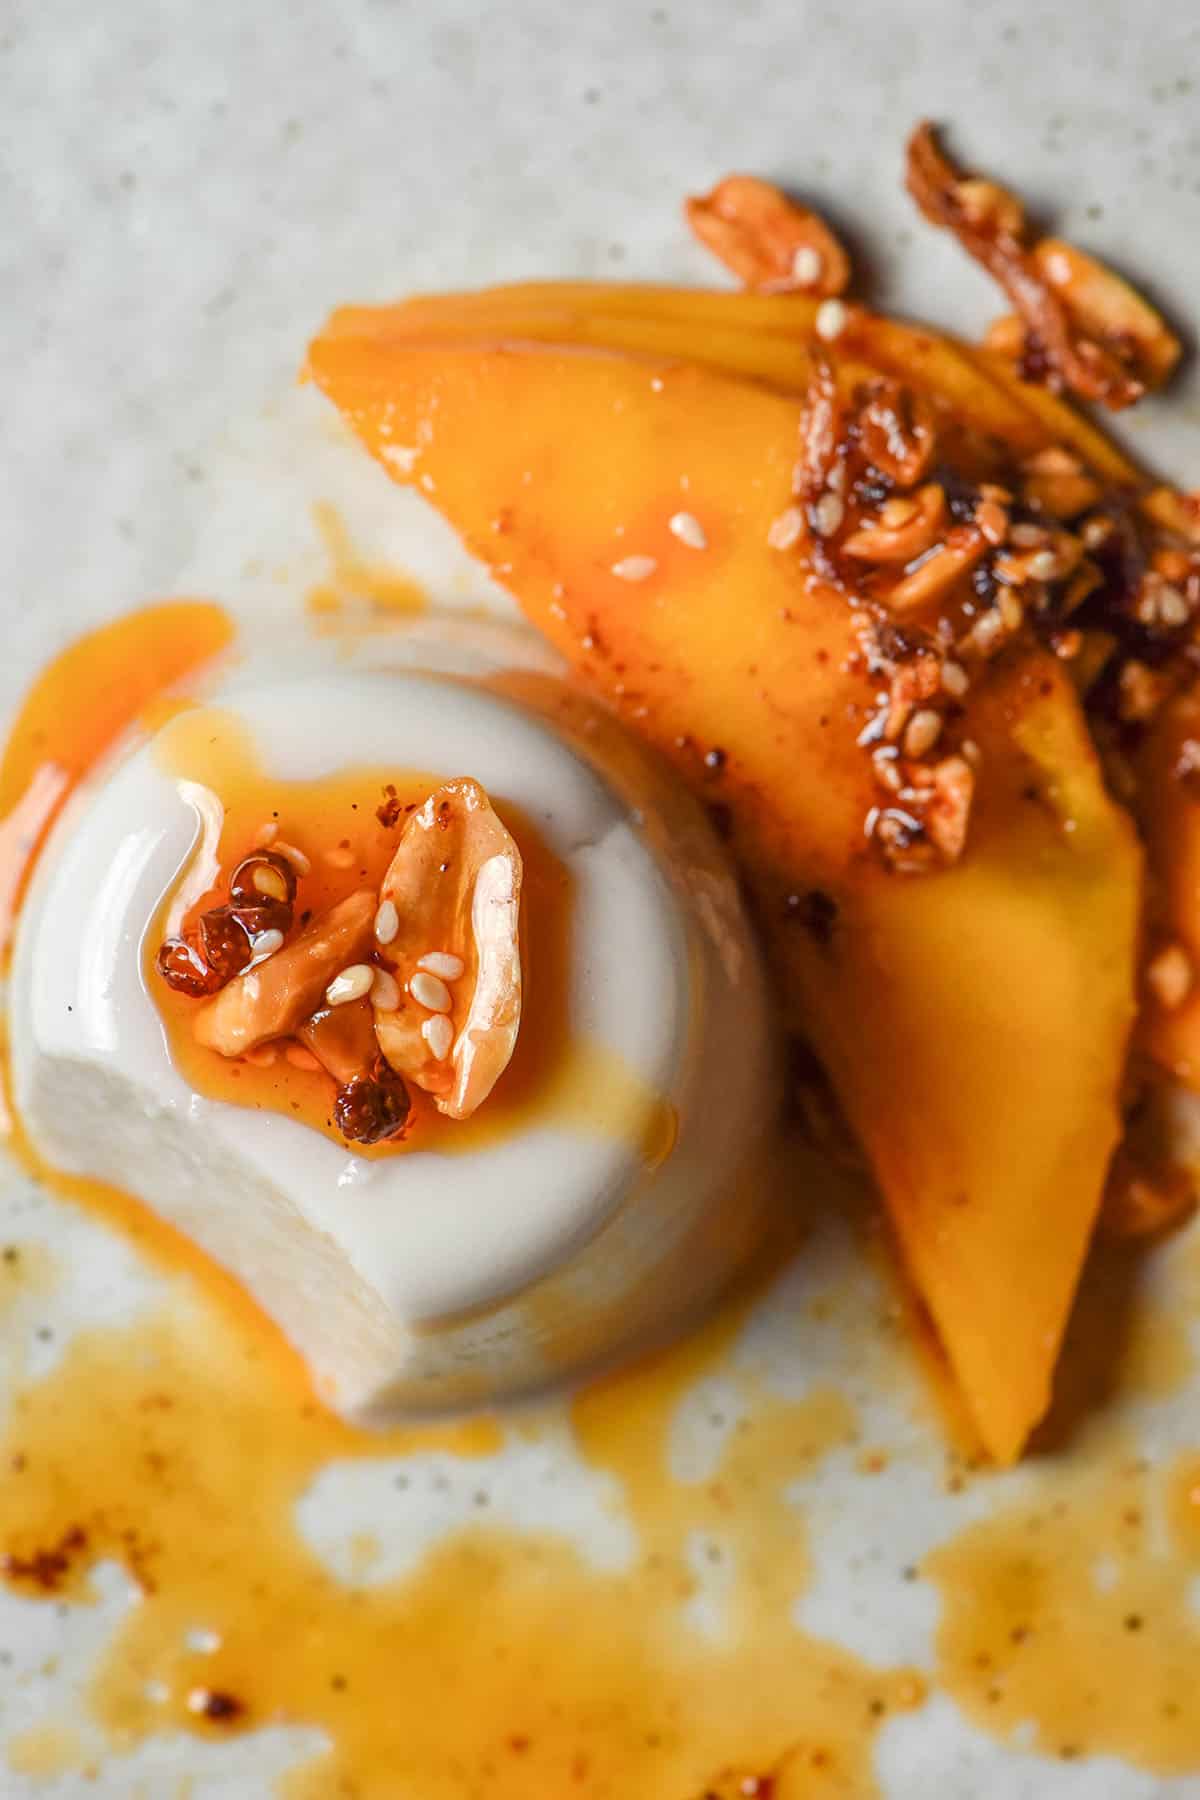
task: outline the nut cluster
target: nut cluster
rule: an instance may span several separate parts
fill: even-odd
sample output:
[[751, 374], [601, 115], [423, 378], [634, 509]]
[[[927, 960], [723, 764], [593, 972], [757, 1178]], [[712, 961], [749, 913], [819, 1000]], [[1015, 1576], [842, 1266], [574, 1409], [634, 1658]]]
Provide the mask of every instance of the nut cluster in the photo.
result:
[[869, 755], [880, 798], [864, 821], [867, 834], [890, 868], [908, 874], [953, 863], [965, 848], [980, 752], [966, 730], [965, 701], [986, 668], [1017, 639], [1034, 637], [1078, 669], [1079, 686], [1115, 787], [1122, 789], [1122, 756], [1198, 659], [1193, 640], [1200, 603], [1200, 525], [1183, 497], [1109, 492], [1079, 457], [1065, 448], [1049, 447], [1018, 464], [1002, 465], [973, 442], [945, 443], [928, 401], [883, 377], [845, 397], [828, 360], [819, 358], [805, 400], [794, 489], [796, 501], [771, 527], [771, 547], [785, 551], [800, 541], [819, 579], [839, 590], [854, 610], [861, 670], [875, 685], [876, 703], [858, 741]]

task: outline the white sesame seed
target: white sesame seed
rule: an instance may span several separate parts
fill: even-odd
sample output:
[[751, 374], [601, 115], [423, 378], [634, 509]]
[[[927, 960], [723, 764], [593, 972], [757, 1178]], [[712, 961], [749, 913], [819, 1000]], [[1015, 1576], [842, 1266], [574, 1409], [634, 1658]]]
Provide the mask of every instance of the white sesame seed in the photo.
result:
[[290, 1065], [298, 1069], [311, 1072], [320, 1070], [321, 1065], [315, 1056], [303, 1046], [298, 1044], [289, 1044], [286, 1048], [284, 1053], [285, 1059]]
[[840, 336], [848, 321], [848, 312], [844, 303], [837, 299], [827, 299], [821, 303], [816, 313], [815, 326], [817, 334], [823, 341], [832, 342]]
[[421, 956], [418, 961], [418, 968], [447, 981], [457, 980], [464, 974], [465, 966], [463, 959], [456, 954], [442, 951], [430, 951]]
[[1081, 536], [1085, 548], [1094, 549], [1103, 544], [1112, 534], [1114, 527], [1112, 519], [1103, 514], [1086, 521], [1082, 527]]
[[669, 521], [669, 529], [677, 539], [692, 549], [701, 550], [707, 548], [707, 536], [702, 525], [694, 515], [684, 510], [674, 514]]
[[286, 858], [293, 866], [298, 874], [302, 876], [308, 875], [311, 871], [311, 863], [307, 855], [295, 846], [281, 840], [276, 840], [274, 847], [277, 853]]
[[914, 713], [905, 732], [904, 747], [906, 754], [919, 759], [932, 748], [941, 732], [942, 722], [940, 715], [932, 708], [923, 708]]
[[801, 246], [795, 251], [792, 262], [792, 276], [801, 286], [812, 287], [820, 278], [824, 264], [821, 254], [812, 246]]
[[364, 997], [370, 990], [373, 982], [375, 971], [371, 964], [357, 963], [346, 967], [330, 982], [325, 992], [326, 1003], [332, 1007], [347, 1003]]
[[1010, 589], [1002, 588], [997, 597], [997, 607], [1002, 624], [1008, 630], [1014, 632], [1020, 629], [1024, 618], [1024, 607]]
[[771, 522], [767, 535], [767, 541], [770, 548], [785, 552], [797, 543], [804, 529], [804, 515], [798, 506], [789, 506]]
[[417, 448], [388, 444], [380, 447], [378, 453], [382, 460], [401, 473], [412, 473], [420, 453]]
[[437, 1014], [422, 1023], [421, 1034], [434, 1057], [440, 1061], [444, 1060], [451, 1048], [454, 1036], [452, 1024], [444, 1014]]
[[353, 866], [355, 859], [354, 852], [348, 847], [339, 845], [322, 852], [323, 859], [329, 866], [341, 869], [347, 869]]
[[655, 573], [658, 565], [655, 558], [645, 555], [630, 555], [613, 564], [611, 568], [612, 574], [620, 579], [631, 582], [640, 582], [646, 580]]
[[150, 1703], [156, 1705], [164, 1704], [170, 1698], [170, 1687], [164, 1682], [157, 1679], [150, 1679], [144, 1685], [143, 1692], [146, 1700]]
[[371, 999], [374, 1006], [380, 1011], [393, 1012], [398, 1009], [401, 999], [401, 993], [398, 983], [390, 972], [384, 969], [376, 969], [371, 987]]
[[251, 939], [251, 951], [255, 959], [263, 958], [273, 954], [283, 947], [284, 935], [278, 928], [271, 928], [259, 934]]
[[376, 940], [382, 945], [390, 944], [396, 937], [399, 927], [399, 917], [397, 908], [392, 900], [386, 899], [381, 904], [375, 916], [374, 933]]
[[1168, 583], [1159, 593], [1157, 605], [1159, 617], [1163, 624], [1172, 627], [1184, 624], [1188, 619], [1190, 610], [1186, 599], [1179, 589]]
[[1170, 944], [1158, 952], [1147, 966], [1146, 979], [1156, 1000], [1167, 1010], [1175, 1010], [1187, 997], [1193, 983], [1194, 973], [1190, 959], [1180, 944]]
[[189, 1692], [186, 1699], [186, 1705], [189, 1712], [199, 1715], [207, 1714], [211, 1698], [210, 1690], [203, 1687], [196, 1687]]
[[940, 678], [943, 689], [954, 698], [960, 698], [968, 691], [969, 679], [966, 669], [959, 663], [953, 660], [947, 660], [942, 665]]
[[446, 1013], [450, 1011], [452, 1002], [449, 989], [441, 979], [426, 972], [418, 972], [412, 976], [408, 984], [410, 993], [417, 1002], [431, 1012]]
[[964, 739], [960, 746], [960, 755], [973, 767], [977, 767], [981, 760], [981, 752], [978, 744], [973, 739]]
[[1052, 580], [1059, 572], [1059, 563], [1057, 555], [1051, 550], [1039, 550], [1031, 558], [1028, 566], [1030, 575], [1036, 580], [1043, 581]]
[[1010, 535], [1013, 545], [1022, 548], [1038, 548], [1046, 543], [1047, 534], [1044, 528], [1029, 522], [1019, 522], [1011, 527]]
[[999, 611], [994, 609], [983, 613], [972, 626], [963, 643], [986, 657], [997, 647], [997, 640], [1003, 636], [1004, 624]]
[[273, 820], [268, 820], [262, 824], [255, 835], [254, 842], [255, 847], [262, 848], [270, 846], [278, 836], [278, 823]]
[[826, 538], [833, 536], [841, 526], [845, 515], [845, 506], [843, 500], [836, 494], [825, 491], [815, 503], [812, 514], [814, 527], [819, 535]]
[[244, 1053], [244, 1060], [253, 1067], [260, 1068], [272, 1067], [277, 1059], [277, 1048], [274, 1044], [268, 1043], [256, 1047]]
[[656, 393], [662, 392], [665, 385], [662, 376], [656, 376], [651, 377], [650, 384], [651, 390]]
[[198, 1654], [213, 1654], [221, 1647], [222, 1640], [220, 1634], [209, 1628], [191, 1628], [185, 1634], [184, 1641], [186, 1650]]

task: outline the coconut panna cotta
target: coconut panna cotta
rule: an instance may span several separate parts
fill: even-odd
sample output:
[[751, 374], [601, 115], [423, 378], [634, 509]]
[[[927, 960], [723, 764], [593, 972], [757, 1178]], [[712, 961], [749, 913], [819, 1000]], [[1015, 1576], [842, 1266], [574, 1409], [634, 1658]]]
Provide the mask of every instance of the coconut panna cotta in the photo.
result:
[[670, 1331], [727, 1282], [759, 1238], [767, 1192], [752, 1163], [765, 1138], [774, 1089], [762, 976], [732, 876], [702, 810], [614, 722], [539, 666], [536, 652], [497, 653], [489, 648], [392, 651], [392, 664], [278, 673], [249, 662], [122, 749], [78, 789], [47, 841], [20, 918], [11, 974], [13, 1096], [34, 1149], [54, 1166], [127, 1189], [234, 1274], [300, 1350], [328, 1404], [360, 1421], [489, 1400], [587, 1367]]

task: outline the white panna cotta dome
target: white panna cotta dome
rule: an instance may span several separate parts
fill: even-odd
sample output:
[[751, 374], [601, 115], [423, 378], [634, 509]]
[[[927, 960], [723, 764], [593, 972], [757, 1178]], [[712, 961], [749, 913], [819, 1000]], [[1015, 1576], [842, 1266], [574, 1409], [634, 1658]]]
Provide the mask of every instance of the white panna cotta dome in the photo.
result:
[[406, 667], [263, 678], [250, 667], [213, 699], [251, 740], [261, 768], [280, 781], [312, 781], [354, 765], [471, 775], [530, 819], [573, 880], [567, 1007], [571, 1042], [598, 1047], [630, 1072], [629, 1090], [673, 1109], [677, 1135], [665, 1157], [644, 1153], [645, 1117], [613, 1118], [610, 1103], [589, 1114], [586, 1096], [452, 1155], [418, 1147], [373, 1160], [293, 1119], [198, 1094], [174, 1065], [145, 969], [147, 931], [194, 853], [202, 825], [195, 791], [153, 741], [141, 741], [75, 797], [48, 844], [25, 907], [14, 955], [11, 995], [14, 1095], [35, 1146], [55, 1166], [123, 1187], [200, 1245], [250, 1291], [305, 1357], [321, 1395], [340, 1412], [367, 1421], [493, 1399], [577, 1371], [670, 1331], [726, 1283], [758, 1239], [767, 1198], [755, 1170], [774, 1094], [762, 974], [731, 876], [699, 808], [614, 725], [548, 676], [520, 677], [522, 701], [479, 681]]

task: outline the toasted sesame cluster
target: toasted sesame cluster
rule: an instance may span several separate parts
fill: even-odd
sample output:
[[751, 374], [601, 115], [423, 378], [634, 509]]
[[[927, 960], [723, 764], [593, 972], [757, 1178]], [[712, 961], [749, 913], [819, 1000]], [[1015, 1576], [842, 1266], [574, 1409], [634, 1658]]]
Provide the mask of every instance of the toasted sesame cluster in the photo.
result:
[[965, 845], [980, 753], [968, 730], [968, 697], [1010, 645], [1033, 636], [1073, 668], [1113, 785], [1128, 798], [1128, 754], [1165, 699], [1195, 670], [1194, 625], [1200, 606], [1200, 512], [1181, 496], [1111, 490], [1067, 448], [1045, 448], [1018, 466], [997, 466], [935, 418], [930, 403], [883, 377], [844, 396], [830, 359], [819, 359], [805, 400], [795, 502], [772, 526], [771, 543], [783, 552], [802, 542], [811, 567], [854, 608], [862, 671], [876, 686], [876, 707], [858, 739], [870, 756], [880, 796], [865, 829], [892, 869], [912, 873], [956, 861]]
[[[1129, 752], [1165, 700], [1195, 669], [1194, 622], [1200, 606], [1200, 503], [1166, 489], [1113, 490], [1068, 447], [1047, 447], [1016, 466], [951, 414], [891, 376], [880, 376], [847, 391], [838, 352], [852, 347], [857, 309], [843, 297], [852, 280], [851, 261], [825, 220], [767, 183], [737, 174], [686, 206], [697, 237], [750, 289], [813, 297], [814, 366], [803, 408], [793, 498], [768, 528], [768, 544], [782, 554], [802, 545], [806, 564], [854, 609], [862, 673], [875, 685], [877, 700], [859, 741], [870, 756], [879, 797], [865, 819], [866, 834], [891, 869], [913, 874], [955, 862], [965, 848], [981, 755], [968, 726], [970, 698], [991, 666], [1017, 640], [1039, 639], [1073, 670], [1117, 797], [1130, 797]], [[1154, 308], [1109, 269], [1067, 243], [1034, 235], [1020, 201], [996, 182], [958, 172], [924, 122], [908, 143], [907, 185], [926, 218], [949, 231], [1001, 283], [1015, 309], [989, 336], [989, 346], [1016, 361], [1024, 378], [1115, 408], [1126, 407], [1167, 379], [1180, 357], [1180, 342]], [[653, 559], [628, 556], [613, 572], [635, 581], [654, 573]]]
[[[160, 946], [155, 965], [166, 986], [200, 1004], [192, 1019], [192, 1034], [203, 1047], [255, 1067], [325, 1071], [335, 1083], [331, 1120], [346, 1141], [373, 1145], [405, 1136], [412, 1114], [411, 1086], [429, 1093], [440, 1112], [465, 1119], [485, 1100], [511, 1057], [520, 1021], [521, 977], [518, 943], [521, 855], [478, 784], [461, 778], [438, 789], [420, 806], [404, 807], [408, 821], [378, 891], [361, 886], [316, 914], [299, 906], [298, 886], [312, 870], [305, 852], [280, 840], [274, 822], [262, 827], [256, 847], [236, 865], [228, 881], [228, 900], [206, 910]], [[396, 788], [390, 786], [377, 814], [391, 826], [401, 817]], [[350, 871], [356, 859], [341, 845], [321, 852], [325, 864]]]

